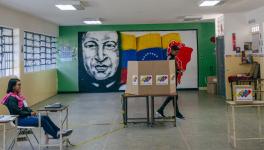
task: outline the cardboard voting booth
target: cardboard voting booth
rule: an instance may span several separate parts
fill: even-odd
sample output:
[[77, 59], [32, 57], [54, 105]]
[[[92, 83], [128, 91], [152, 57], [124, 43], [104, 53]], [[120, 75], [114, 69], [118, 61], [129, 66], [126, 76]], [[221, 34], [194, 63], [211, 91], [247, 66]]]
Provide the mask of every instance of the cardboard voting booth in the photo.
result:
[[176, 82], [175, 65], [175, 61], [173, 60], [171, 61], [129, 61], [128, 64], [127, 85], [127, 87], [125, 93], [129, 94], [140, 95], [166, 95], [175, 94], [176, 92]]

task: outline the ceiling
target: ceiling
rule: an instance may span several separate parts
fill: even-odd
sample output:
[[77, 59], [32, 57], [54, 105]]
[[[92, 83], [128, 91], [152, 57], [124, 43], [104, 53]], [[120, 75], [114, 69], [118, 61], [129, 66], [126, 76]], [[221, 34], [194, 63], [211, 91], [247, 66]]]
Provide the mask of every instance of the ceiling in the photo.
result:
[[198, 7], [200, 0], [88, 0], [89, 6], [85, 10], [79, 11], [61, 11], [57, 9], [54, 5], [66, 0], [0, 0], [0, 5], [3, 5], [44, 19], [55, 23], [61, 25], [82, 25], [85, 18], [103, 18], [105, 24], [122, 24], [155, 23], [167, 23], [178, 22], [177, 18], [188, 15], [205, 15], [223, 13], [239, 12], [248, 11], [260, 7], [264, 7], [264, 0], [225, 0], [226, 2], [222, 5], [216, 7], [206, 8], [202, 8]]

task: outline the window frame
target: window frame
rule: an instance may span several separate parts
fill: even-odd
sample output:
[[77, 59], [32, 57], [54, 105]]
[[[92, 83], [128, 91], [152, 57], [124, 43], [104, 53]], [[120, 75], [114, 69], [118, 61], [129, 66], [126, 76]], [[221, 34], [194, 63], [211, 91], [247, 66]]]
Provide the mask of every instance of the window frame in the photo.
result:
[[[24, 31], [24, 53], [23, 51], [24, 57], [24, 72], [27, 73], [43, 71], [51, 70], [52, 69], [56, 69], [56, 54], [57, 50], [56, 46], [57, 42], [57, 38], [53, 36], [46, 35], [27, 31]], [[28, 57], [32, 54], [31, 58]], [[31, 41], [31, 44], [27, 43]], [[32, 65], [29, 66], [30, 62]], [[28, 49], [31, 48], [31, 50]], [[38, 57], [35, 56], [39, 55], [38, 56]]]
[[[15, 59], [14, 40], [14, 29], [12, 28], [4, 27], [0, 26], [0, 61], [0, 78], [5, 77], [14, 76], [15, 68]], [[5, 35], [4, 32], [6, 30], [10, 30], [7, 32], [10, 32], [10, 35]], [[7, 50], [7, 46], [8, 48], [10, 50]], [[7, 57], [4, 56], [7, 54]], [[8, 39], [7, 41], [5, 40]]]

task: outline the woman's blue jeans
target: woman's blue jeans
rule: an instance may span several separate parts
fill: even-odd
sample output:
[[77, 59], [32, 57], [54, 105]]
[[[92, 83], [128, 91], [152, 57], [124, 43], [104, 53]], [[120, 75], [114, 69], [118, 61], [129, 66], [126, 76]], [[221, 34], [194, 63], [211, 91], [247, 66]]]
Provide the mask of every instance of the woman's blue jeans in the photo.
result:
[[[58, 128], [48, 116], [41, 116], [41, 128], [42, 126], [45, 132], [46, 133], [50, 135], [54, 138], [56, 139], [58, 138], [58, 134], [57, 134], [60, 129]], [[18, 125], [21, 126], [29, 126], [38, 127], [39, 120], [38, 116], [29, 116], [27, 117], [19, 117], [18, 120]]]

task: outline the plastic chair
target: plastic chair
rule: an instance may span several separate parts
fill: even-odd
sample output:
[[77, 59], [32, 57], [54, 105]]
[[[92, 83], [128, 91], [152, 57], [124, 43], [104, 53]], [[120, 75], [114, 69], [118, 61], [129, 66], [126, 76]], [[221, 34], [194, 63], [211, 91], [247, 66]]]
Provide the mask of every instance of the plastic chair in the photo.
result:
[[[28, 127], [20, 126], [16, 126], [13, 122], [9, 124], [12, 124], [10, 125], [17, 128], [17, 138], [16, 136], [18, 142], [21, 141], [27, 141], [29, 142], [32, 149], [34, 150], [34, 147], [31, 140], [30, 141], [29, 135], [33, 135], [34, 138], [39, 145], [39, 142], [37, 138], [37, 137], [33, 131], [33, 129], [38, 128], [36, 127], [32, 127], [26, 126]], [[16, 140], [15, 138], [11, 143], [10, 147], [7, 149], [11, 149], [12, 150], [15, 144], [15, 140]]]
[[[25, 140], [29, 142], [32, 149], [34, 150], [33, 144], [32, 143], [29, 137], [29, 135], [33, 135], [34, 138], [39, 145], [39, 142], [36, 136], [33, 131], [33, 129], [35, 129], [39, 127], [27, 126], [15, 126], [17, 125], [13, 122], [12, 122], [10, 123], [12, 127], [16, 127], [17, 129], [17, 134], [16, 138], [17, 138], [17, 141], [25, 141]], [[10, 145], [8, 149], [8, 150], [10, 149], [12, 150], [15, 144], [16, 140], [16, 139], [13, 139], [13, 140]], [[28, 105], [26, 101], [24, 101], [24, 106], [27, 107]]]

